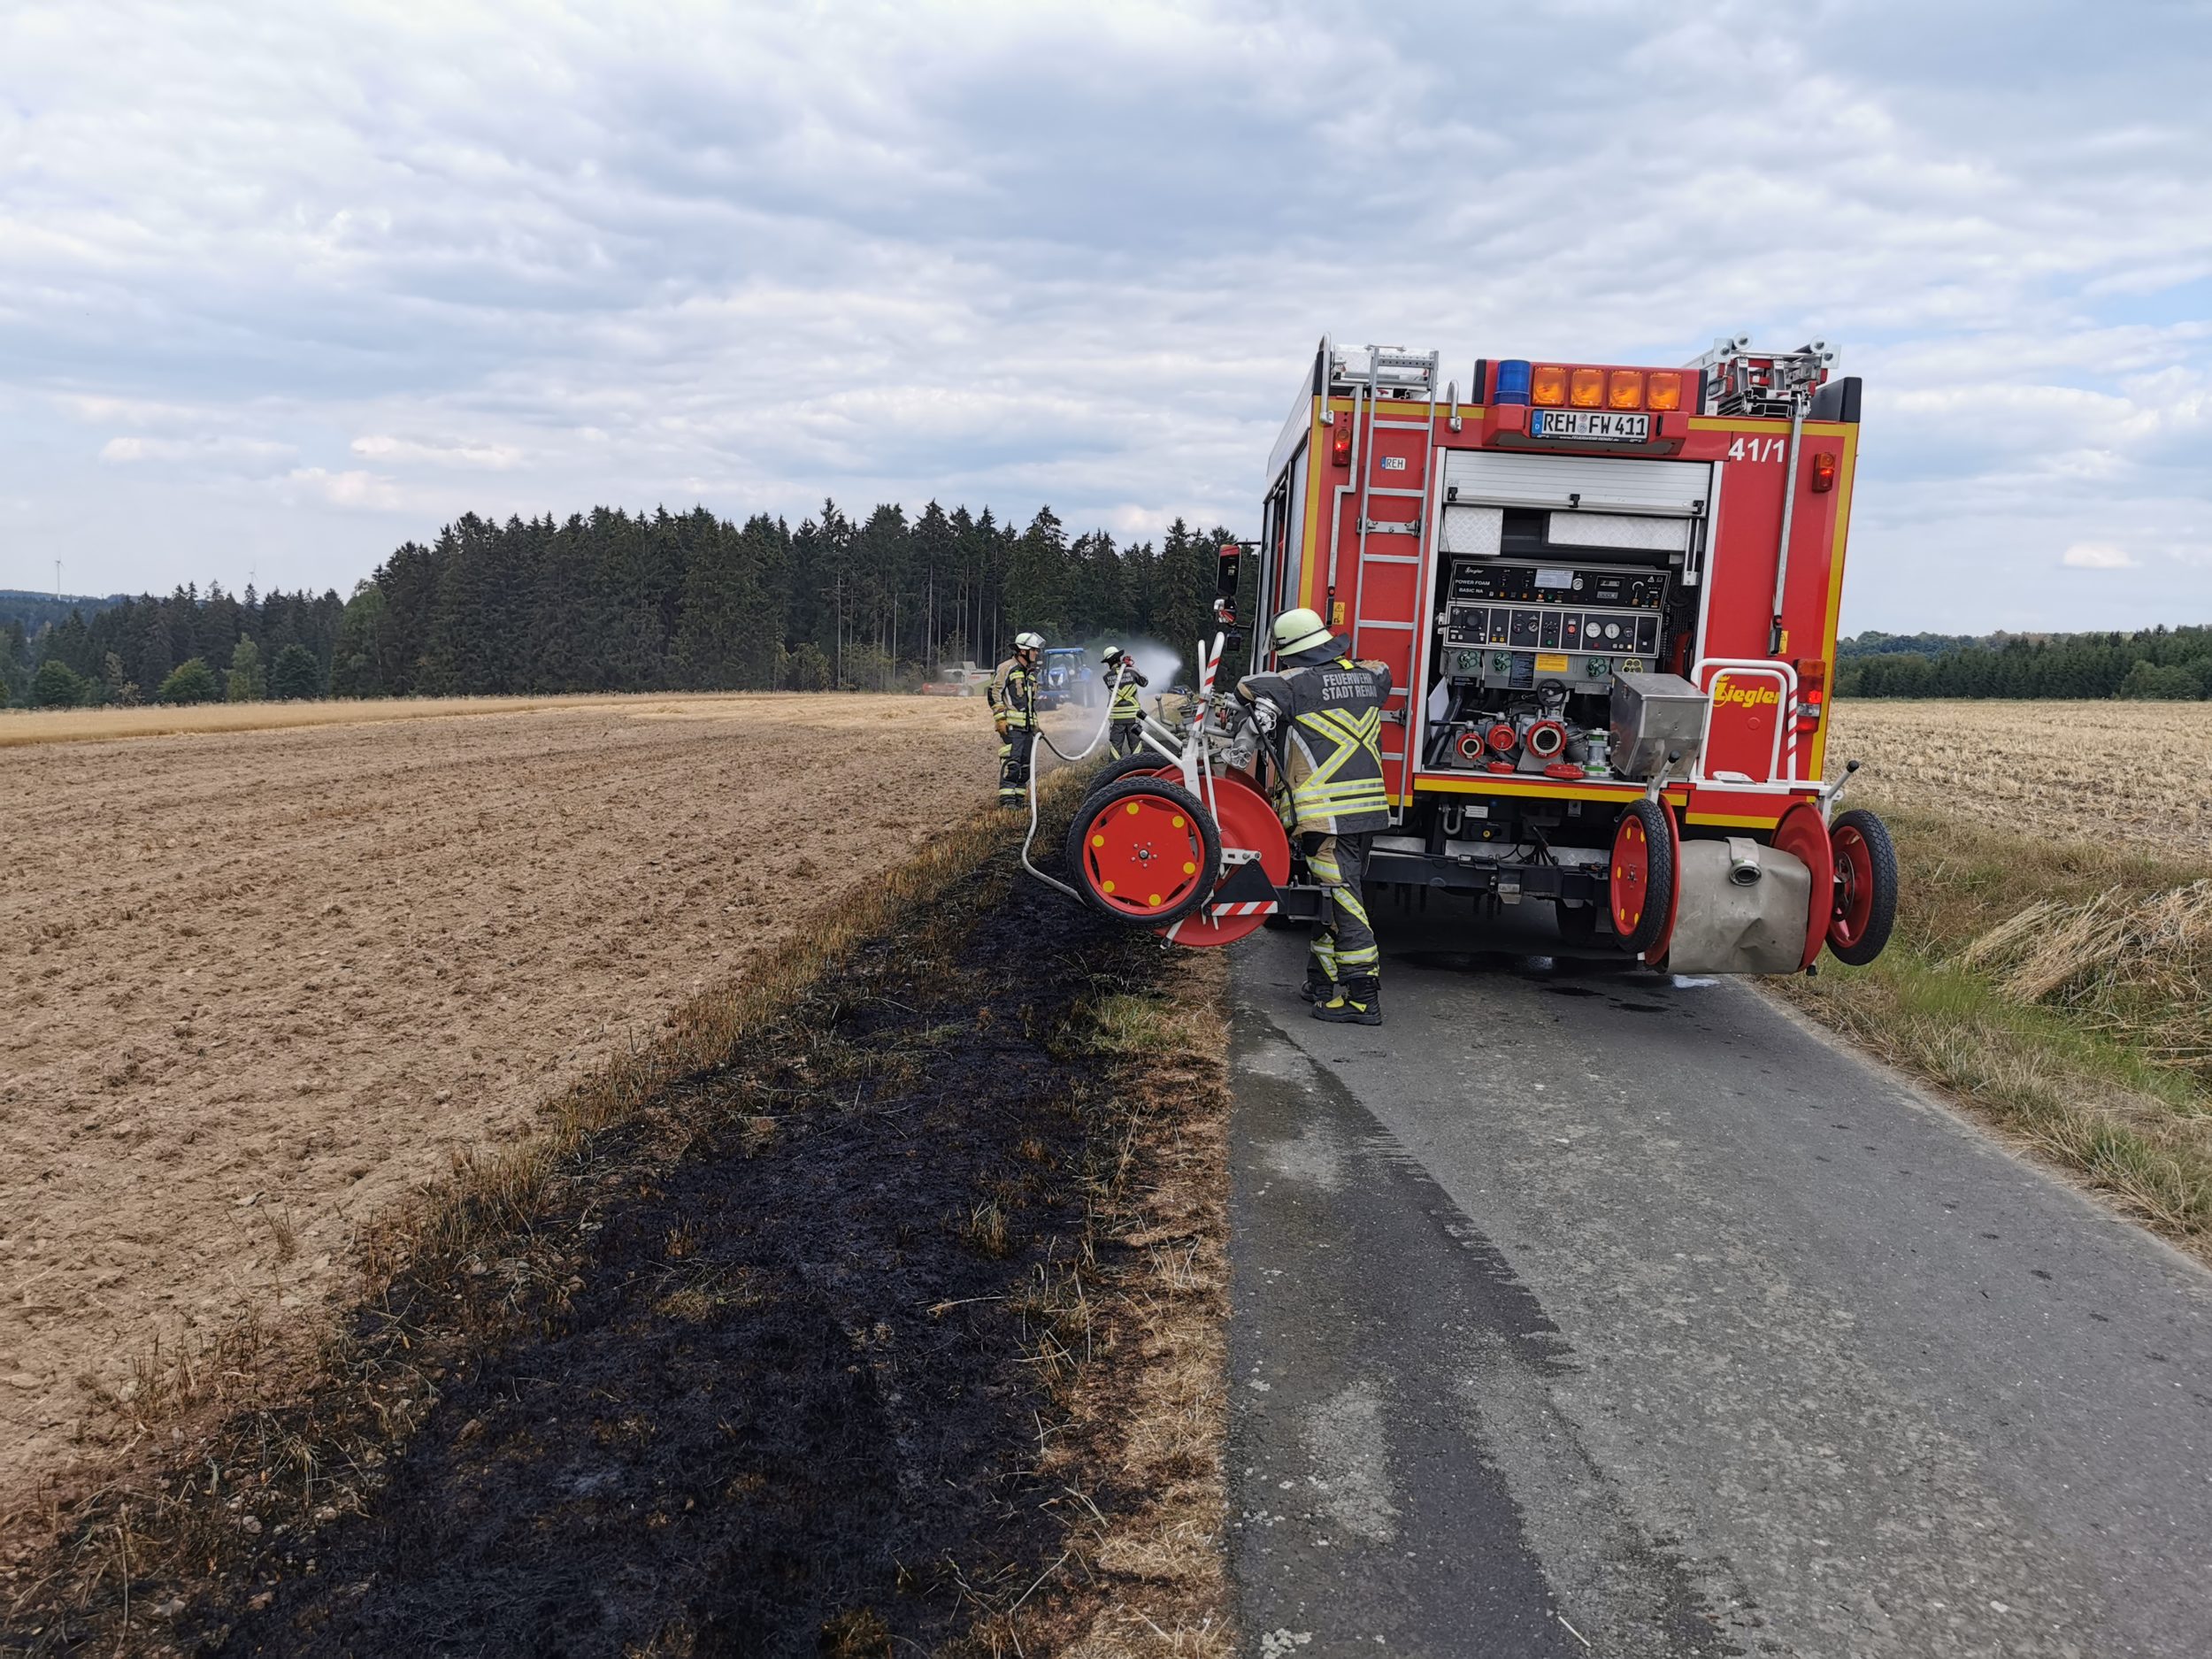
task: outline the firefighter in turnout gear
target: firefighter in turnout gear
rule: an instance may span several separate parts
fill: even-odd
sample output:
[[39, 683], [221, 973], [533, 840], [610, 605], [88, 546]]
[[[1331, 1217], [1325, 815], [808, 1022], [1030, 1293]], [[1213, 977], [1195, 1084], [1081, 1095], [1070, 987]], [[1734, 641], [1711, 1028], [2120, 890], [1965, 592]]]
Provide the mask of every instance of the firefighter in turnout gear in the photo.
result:
[[999, 806], [1018, 810], [1025, 807], [1035, 739], [1038, 668], [1045, 641], [1040, 634], [1025, 631], [1015, 635], [1013, 655], [998, 666], [986, 692], [1000, 739]]
[[1141, 749], [1143, 715], [1138, 694], [1149, 681], [1137, 668], [1133, 660], [1118, 646], [1109, 645], [1102, 652], [1102, 661], [1111, 693], [1110, 752], [1118, 757], [1136, 755]]
[[1273, 741], [1290, 792], [1294, 825], [1310, 873], [1324, 889], [1324, 908], [1311, 946], [1304, 997], [1314, 1004], [1314, 1018], [1336, 1023], [1380, 1024], [1379, 949], [1363, 902], [1363, 881], [1372, 837], [1389, 823], [1379, 739], [1382, 707], [1392, 688], [1388, 667], [1378, 662], [1355, 661], [1315, 611], [1302, 608], [1282, 613], [1271, 628], [1279, 671], [1246, 677], [1237, 687]]

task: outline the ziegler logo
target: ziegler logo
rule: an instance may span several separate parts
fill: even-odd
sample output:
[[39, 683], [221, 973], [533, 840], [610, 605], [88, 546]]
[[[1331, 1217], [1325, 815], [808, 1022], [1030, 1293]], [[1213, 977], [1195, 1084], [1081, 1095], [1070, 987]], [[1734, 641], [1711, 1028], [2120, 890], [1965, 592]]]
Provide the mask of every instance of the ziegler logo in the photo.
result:
[[1779, 704], [1778, 692], [1772, 686], [1741, 686], [1724, 679], [1716, 684], [1713, 693], [1715, 706], [1724, 708], [1731, 704], [1740, 704], [1748, 710]]

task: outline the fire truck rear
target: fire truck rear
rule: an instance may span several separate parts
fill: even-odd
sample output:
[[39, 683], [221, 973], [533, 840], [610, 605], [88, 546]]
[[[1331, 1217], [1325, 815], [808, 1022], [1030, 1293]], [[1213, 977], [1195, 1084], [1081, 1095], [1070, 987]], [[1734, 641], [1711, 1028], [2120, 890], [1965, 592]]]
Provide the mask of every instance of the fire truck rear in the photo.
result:
[[[1266, 627], [1240, 628], [1239, 594], [1264, 618], [1297, 605], [1318, 611], [1358, 657], [1386, 664], [1394, 683], [1380, 744], [1394, 822], [1373, 842], [1369, 898], [1462, 909], [1473, 924], [1510, 904], [1548, 903], [1571, 945], [1621, 951], [1684, 972], [1787, 972], [1810, 966], [1824, 945], [1845, 962], [1870, 962], [1886, 944], [1894, 911], [1897, 871], [1887, 832], [1871, 812], [1842, 810], [1825, 776], [1827, 718], [1860, 415], [1860, 381], [1832, 376], [1824, 346], [1765, 353], [1731, 339], [1684, 368], [1515, 359], [1476, 361], [1465, 399], [1440, 380], [1440, 356], [1322, 341], [1270, 459], [1260, 541], [1223, 551], [1221, 610], [1230, 662], [1269, 663]], [[1317, 898], [1296, 856], [1251, 806], [1271, 792], [1263, 750], [1240, 735], [1225, 690], [1208, 686], [1183, 733], [1154, 743], [1153, 786], [1182, 796], [1158, 821], [1158, 860], [1132, 839], [1149, 831], [1142, 766], [1125, 763], [1079, 814], [1068, 847], [1085, 897], [1110, 910], [1190, 943], [1221, 943], [1271, 914], [1312, 914]], [[1157, 879], [1127, 879], [1172, 862], [1196, 887], [1156, 894]], [[1168, 822], [1195, 809], [1187, 859]]]

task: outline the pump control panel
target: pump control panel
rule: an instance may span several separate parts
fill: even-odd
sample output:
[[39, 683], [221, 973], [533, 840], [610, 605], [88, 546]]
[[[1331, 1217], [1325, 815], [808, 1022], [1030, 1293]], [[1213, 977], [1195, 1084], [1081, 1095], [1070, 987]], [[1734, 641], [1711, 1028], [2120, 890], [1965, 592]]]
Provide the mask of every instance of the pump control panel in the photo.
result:
[[1557, 679], [1576, 688], [1602, 689], [1616, 671], [1646, 671], [1659, 658], [1668, 580], [1653, 571], [1455, 560], [1445, 583], [1446, 602], [1437, 618], [1440, 634], [1439, 671], [1449, 678], [1501, 689], [1525, 688], [1540, 679]]

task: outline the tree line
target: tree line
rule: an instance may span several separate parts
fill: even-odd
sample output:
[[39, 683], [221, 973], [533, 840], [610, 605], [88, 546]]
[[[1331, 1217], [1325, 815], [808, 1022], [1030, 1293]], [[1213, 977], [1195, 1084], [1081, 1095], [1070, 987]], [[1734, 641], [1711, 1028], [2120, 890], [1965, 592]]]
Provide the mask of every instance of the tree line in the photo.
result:
[[602, 691], [909, 687], [948, 664], [997, 662], [1022, 629], [1074, 644], [1114, 636], [1156, 638], [1181, 649], [1211, 629], [1217, 551], [1231, 532], [1198, 533], [1179, 518], [1161, 539], [1121, 545], [1103, 530], [1071, 536], [1048, 506], [1022, 528], [933, 502], [911, 518], [895, 503], [856, 519], [828, 501], [796, 527], [762, 513], [739, 525], [698, 507], [685, 514], [601, 508], [565, 519], [458, 518], [429, 543], [403, 544], [343, 601], [335, 592], [231, 595], [218, 587], [122, 600], [27, 633], [17, 618], [0, 627], [0, 687], [12, 703], [41, 706], [330, 695], [360, 697]]
[[19, 623], [26, 634], [35, 636], [46, 626], [61, 624], [73, 609], [89, 613], [128, 597], [126, 594], [100, 597], [71, 595], [13, 589], [0, 589], [0, 632], [4, 632], [11, 622]]
[[2141, 632], [2018, 636], [1945, 643], [1934, 650], [1887, 649], [1894, 636], [1874, 634], [1839, 643], [1832, 691], [1840, 697], [2186, 700], [2212, 697], [2212, 627], [2189, 626], [2170, 629], [2162, 626]]

